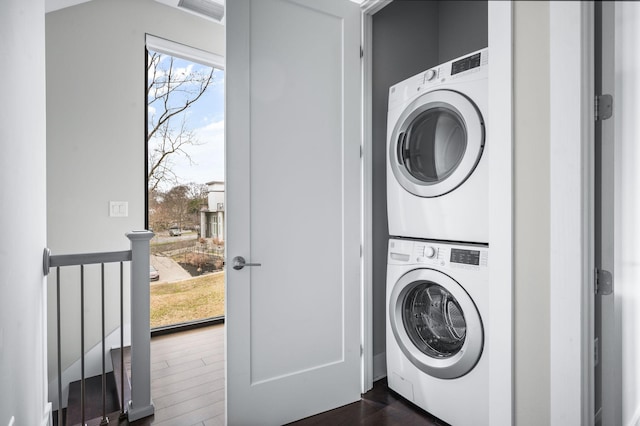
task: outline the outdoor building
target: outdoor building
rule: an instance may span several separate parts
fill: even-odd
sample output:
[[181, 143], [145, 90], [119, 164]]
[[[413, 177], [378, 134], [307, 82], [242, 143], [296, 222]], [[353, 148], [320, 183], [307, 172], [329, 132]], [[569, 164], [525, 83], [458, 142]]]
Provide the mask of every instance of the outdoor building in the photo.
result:
[[204, 238], [212, 238], [216, 239], [220, 242], [224, 241], [224, 201], [225, 195], [224, 190], [224, 182], [217, 181], [207, 182], [208, 188], [208, 205], [201, 210], [201, 236]]

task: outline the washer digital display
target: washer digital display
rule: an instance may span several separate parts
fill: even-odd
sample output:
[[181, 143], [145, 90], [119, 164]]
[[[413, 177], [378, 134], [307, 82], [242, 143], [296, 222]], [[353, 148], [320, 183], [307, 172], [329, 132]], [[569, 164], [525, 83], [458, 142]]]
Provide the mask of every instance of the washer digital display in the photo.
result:
[[459, 60], [452, 63], [451, 75], [454, 75], [458, 73], [466, 71], [470, 69], [480, 67], [481, 53], [478, 53]]
[[480, 265], [480, 251], [476, 250], [452, 249], [450, 261], [453, 263], [467, 264], [472, 265]]

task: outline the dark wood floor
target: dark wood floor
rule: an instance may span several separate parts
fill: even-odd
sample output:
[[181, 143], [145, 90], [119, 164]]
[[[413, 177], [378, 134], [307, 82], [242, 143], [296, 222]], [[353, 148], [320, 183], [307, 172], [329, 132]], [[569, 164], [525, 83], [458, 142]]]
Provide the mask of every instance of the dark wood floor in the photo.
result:
[[[117, 415], [111, 417], [110, 425], [129, 426], [192, 426], [223, 426], [225, 418], [224, 335], [224, 324], [151, 338], [151, 393], [155, 408], [155, 415], [129, 424], [126, 419], [118, 421]], [[423, 411], [388, 389], [386, 379], [375, 382], [372, 390], [363, 395], [361, 401], [290, 424], [297, 426], [346, 426], [359, 425], [382, 426], [403, 426], [412, 425], [441, 426], [446, 424]]]
[[374, 382], [374, 388], [363, 395], [360, 401], [314, 416], [292, 423], [288, 426], [323, 426], [327, 425], [336, 426], [367, 425], [372, 426], [409, 426], [414, 425], [437, 426], [443, 426], [447, 424], [423, 411], [388, 389], [386, 379]]
[[225, 417], [224, 332], [224, 324], [151, 338], [151, 394], [155, 409], [154, 416], [131, 424], [138, 426], [148, 425], [159, 426], [223, 426]]

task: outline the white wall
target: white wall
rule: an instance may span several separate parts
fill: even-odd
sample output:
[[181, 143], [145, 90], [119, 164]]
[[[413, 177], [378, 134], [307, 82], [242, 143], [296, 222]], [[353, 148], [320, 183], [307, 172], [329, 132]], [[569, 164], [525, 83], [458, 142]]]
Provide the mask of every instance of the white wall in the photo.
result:
[[549, 424], [550, 313], [549, 309], [550, 293], [549, 235], [550, 229], [549, 102], [549, 7], [547, 2], [514, 2], [514, 9], [514, 227], [514, 263], [515, 282], [514, 286], [515, 340], [515, 423], [519, 426]]
[[[145, 220], [145, 108], [145, 32], [220, 55], [224, 55], [224, 26], [149, 0], [96, 0], [46, 14], [47, 86], [47, 157], [48, 243], [54, 254], [129, 249], [125, 232], [143, 228]], [[79, 287], [77, 274], [63, 281], [63, 299], [70, 303], [63, 309], [63, 370], [79, 357]], [[87, 307], [87, 349], [96, 344], [100, 337], [99, 306]], [[56, 376], [54, 298], [49, 296], [49, 378]], [[108, 304], [115, 307], [107, 309], [107, 335], [118, 326], [118, 292], [109, 292]], [[129, 202], [129, 216], [124, 218], [108, 217], [108, 203], [112, 200]], [[86, 300], [99, 300], [99, 284], [94, 280], [87, 283]], [[87, 272], [97, 279], [100, 271], [92, 269]], [[112, 277], [117, 276], [116, 269], [107, 272]]]
[[640, 178], [640, 148], [637, 144], [640, 140], [640, 61], [638, 55], [638, 46], [640, 46], [640, 4], [633, 2], [616, 2], [616, 80], [614, 114], [616, 139], [615, 158], [615, 259], [615, 285], [616, 303], [621, 312], [622, 394], [622, 425], [636, 425], [640, 423], [640, 329], [640, 236], [640, 194], [637, 189]]
[[47, 400], [45, 328], [46, 288], [42, 270], [42, 253], [46, 245], [45, 76], [45, 41], [44, 0], [2, 0], [0, 4], [0, 61], [2, 68], [0, 83], [2, 102], [0, 109], [0, 207], [0, 221], [3, 231], [0, 240], [0, 425], [7, 425], [13, 415], [17, 425], [41, 425]]

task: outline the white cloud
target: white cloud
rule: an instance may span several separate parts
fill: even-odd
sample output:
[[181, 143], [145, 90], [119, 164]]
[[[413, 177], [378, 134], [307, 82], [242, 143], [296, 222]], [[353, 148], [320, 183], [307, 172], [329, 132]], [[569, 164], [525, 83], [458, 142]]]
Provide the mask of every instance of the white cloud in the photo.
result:
[[188, 160], [179, 157], [174, 158], [175, 163], [174, 170], [179, 177], [182, 183], [194, 182], [199, 183], [204, 183], [215, 180], [224, 180], [224, 166], [225, 162], [224, 151], [224, 121], [215, 121], [199, 128], [194, 129], [194, 133], [200, 144], [201, 145], [190, 146], [186, 149], [192, 159], [193, 164], [189, 164]]

